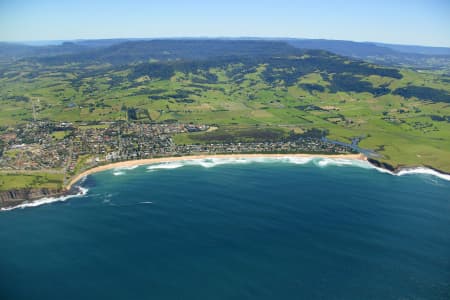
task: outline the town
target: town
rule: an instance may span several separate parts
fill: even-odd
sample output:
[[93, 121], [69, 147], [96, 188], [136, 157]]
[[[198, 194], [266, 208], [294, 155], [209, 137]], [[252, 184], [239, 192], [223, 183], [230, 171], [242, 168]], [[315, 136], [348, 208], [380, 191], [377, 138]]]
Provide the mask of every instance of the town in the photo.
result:
[[339, 145], [317, 137], [308, 137], [298, 136], [280, 140], [268, 140], [263, 142], [180, 144], [174, 143], [172, 136], [176, 134], [210, 131], [211, 127], [207, 125], [198, 125], [174, 123], [137, 123], [121, 121], [115, 122], [101, 122], [93, 124], [84, 123], [78, 124], [63, 122], [57, 122], [37, 121], [4, 130], [0, 137], [0, 170], [9, 171], [34, 171], [57, 172], [64, 174], [66, 180], [77, 173], [95, 166], [112, 162], [158, 157], [210, 154], [267, 153], [327, 153], [334, 154], [353, 153], [352, 149], [345, 145]]

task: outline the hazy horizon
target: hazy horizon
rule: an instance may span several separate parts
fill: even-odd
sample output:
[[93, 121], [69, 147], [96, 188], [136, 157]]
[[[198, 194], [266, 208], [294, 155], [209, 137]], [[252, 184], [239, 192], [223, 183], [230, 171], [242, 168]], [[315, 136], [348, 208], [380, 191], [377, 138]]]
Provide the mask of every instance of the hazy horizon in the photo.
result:
[[290, 39], [301, 40], [317, 40], [338, 41], [342, 41], [358, 43], [378, 44], [382, 46], [383, 44], [390, 45], [418, 47], [441, 48], [450, 48], [450, 46], [434, 46], [419, 44], [413, 44], [391, 43], [380, 41], [361, 41], [351, 40], [333, 39], [315, 38], [293, 37], [268, 37], [263, 36], [259, 37], [253, 36], [177, 36], [169, 37], [162, 36], [158, 37], [121, 37], [99, 38], [84, 38], [66, 39], [44, 40], [22, 40], [14, 41], [0, 40], [1, 43], [19, 44], [33, 46], [59, 45], [65, 42], [96, 41], [94, 40], [165, 40], [190, 39], [195, 40], [208, 39], [215, 40], [213, 39], [236, 40], [286, 40]]
[[50, 0], [31, 2], [19, 0], [10, 3], [0, 2], [0, 41], [9, 42], [54, 41], [129, 38], [221, 38], [235, 38], [242, 37], [269, 38], [273, 37], [338, 40], [438, 47], [450, 47], [450, 3], [443, 0], [414, 0], [406, 2], [376, 1], [318, 1], [314, 3], [300, 0], [294, 1], [281, 0], [242, 1], [233, 0], [225, 2], [214, 3], [197, 0], [188, 3], [178, 0], [171, 0], [157, 3], [136, 0], [112, 4], [105, 0], [91, 1], [61, 2]]

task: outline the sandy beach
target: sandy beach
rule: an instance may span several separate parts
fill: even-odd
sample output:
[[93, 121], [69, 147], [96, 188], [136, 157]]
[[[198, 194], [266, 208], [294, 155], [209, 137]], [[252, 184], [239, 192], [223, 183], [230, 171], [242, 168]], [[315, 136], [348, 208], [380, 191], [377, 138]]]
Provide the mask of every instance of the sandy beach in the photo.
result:
[[66, 187], [69, 191], [73, 185], [84, 177], [94, 173], [116, 168], [137, 166], [142, 165], [148, 165], [160, 163], [189, 160], [206, 159], [216, 158], [221, 159], [235, 159], [258, 158], [280, 158], [284, 157], [303, 158], [322, 158], [341, 159], [364, 160], [368, 160], [363, 154], [338, 154], [334, 155], [318, 154], [214, 154], [212, 155], [195, 155], [191, 156], [169, 157], [155, 158], [136, 160], [117, 162], [99, 166], [85, 171], [72, 178]]

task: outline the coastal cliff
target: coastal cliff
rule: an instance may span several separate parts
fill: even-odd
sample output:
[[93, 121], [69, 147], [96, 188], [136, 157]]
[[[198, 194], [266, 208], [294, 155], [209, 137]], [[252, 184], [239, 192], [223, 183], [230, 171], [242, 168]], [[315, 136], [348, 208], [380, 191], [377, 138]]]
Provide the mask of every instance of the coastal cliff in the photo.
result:
[[382, 162], [378, 160], [370, 158], [368, 158], [367, 161], [376, 167], [387, 170], [395, 174], [398, 174], [402, 172], [402, 171], [406, 171], [416, 169], [425, 168], [433, 171], [436, 173], [443, 175], [450, 175], [450, 173], [433, 167], [434, 166], [426, 165], [415, 165], [411, 166], [399, 165], [394, 166], [386, 162]]
[[28, 188], [26, 189], [17, 189], [6, 191], [0, 192], [0, 208], [12, 207], [26, 202], [48, 197], [56, 197], [64, 195], [68, 192], [64, 190], [57, 190], [45, 188], [38, 188], [36, 189]]
[[374, 159], [370, 158], [367, 158], [368, 162], [375, 166], [380, 168], [385, 169], [392, 172], [396, 172], [400, 171], [401, 168], [399, 167], [395, 167], [392, 165], [388, 163], [379, 161], [379, 160]]

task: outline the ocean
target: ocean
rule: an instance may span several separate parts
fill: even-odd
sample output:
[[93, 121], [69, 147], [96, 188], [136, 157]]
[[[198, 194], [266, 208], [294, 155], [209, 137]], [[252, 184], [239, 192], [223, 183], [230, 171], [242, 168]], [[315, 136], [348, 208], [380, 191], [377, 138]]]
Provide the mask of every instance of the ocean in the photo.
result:
[[80, 196], [43, 201], [52, 203], [0, 212], [0, 300], [38, 299], [370, 299], [450, 299], [450, 182], [448, 176], [440, 176], [426, 169], [406, 171], [396, 176], [372, 167], [366, 162], [345, 160], [285, 158], [281, 159], [209, 159], [116, 169], [90, 175], [79, 184], [87, 192]]

